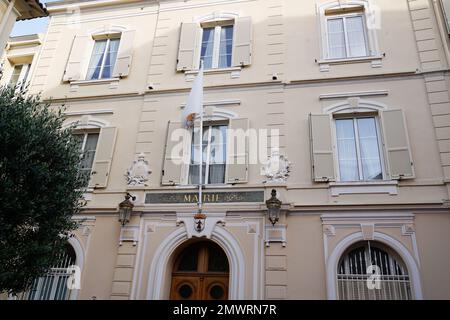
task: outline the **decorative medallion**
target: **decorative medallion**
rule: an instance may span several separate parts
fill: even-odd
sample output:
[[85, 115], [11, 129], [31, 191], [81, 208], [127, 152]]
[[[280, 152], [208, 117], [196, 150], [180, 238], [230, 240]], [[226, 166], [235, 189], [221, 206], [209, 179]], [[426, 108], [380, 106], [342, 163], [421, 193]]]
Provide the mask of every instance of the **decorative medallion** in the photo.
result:
[[273, 150], [266, 163], [262, 168], [262, 174], [268, 179], [263, 182], [286, 182], [290, 172], [290, 168], [291, 164], [285, 156], [281, 155], [278, 150]]
[[141, 186], [145, 184], [149, 179], [150, 174], [152, 173], [149, 167], [148, 161], [145, 160], [145, 156], [142, 152], [140, 155], [139, 153], [137, 160], [133, 164], [131, 168], [127, 170], [127, 172], [125, 176], [127, 180], [127, 185], [132, 186]]

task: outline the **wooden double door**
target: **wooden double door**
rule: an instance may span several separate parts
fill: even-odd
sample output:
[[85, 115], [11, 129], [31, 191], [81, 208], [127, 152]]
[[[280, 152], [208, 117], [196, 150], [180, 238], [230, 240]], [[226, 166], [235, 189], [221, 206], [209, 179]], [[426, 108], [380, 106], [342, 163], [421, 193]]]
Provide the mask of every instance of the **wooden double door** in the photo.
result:
[[226, 255], [218, 245], [210, 241], [196, 242], [183, 248], [178, 254], [173, 269], [170, 299], [175, 300], [228, 300], [229, 272], [229, 264]]

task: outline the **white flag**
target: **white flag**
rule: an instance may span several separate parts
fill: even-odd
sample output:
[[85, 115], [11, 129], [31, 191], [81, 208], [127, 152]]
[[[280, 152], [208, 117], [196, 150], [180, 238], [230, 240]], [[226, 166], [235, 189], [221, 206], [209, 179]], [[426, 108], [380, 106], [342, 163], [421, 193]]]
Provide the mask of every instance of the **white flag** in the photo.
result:
[[196, 116], [203, 112], [203, 64], [202, 64], [198, 74], [194, 82], [193, 86], [189, 95], [187, 103], [183, 111], [182, 120], [185, 127], [192, 127]]

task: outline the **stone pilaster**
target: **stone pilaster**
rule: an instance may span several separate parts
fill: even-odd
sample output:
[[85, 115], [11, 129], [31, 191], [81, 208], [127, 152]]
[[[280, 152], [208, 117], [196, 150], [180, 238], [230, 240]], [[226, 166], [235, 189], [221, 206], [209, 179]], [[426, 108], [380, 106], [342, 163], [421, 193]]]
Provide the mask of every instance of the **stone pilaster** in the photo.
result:
[[265, 264], [265, 299], [272, 300], [287, 299], [287, 283], [288, 279], [287, 274], [287, 262], [286, 249], [279, 243], [271, 244], [272, 245], [266, 249]]
[[432, 6], [429, 0], [408, 0], [415, 38], [418, 50], [421, 69], [420, 71], [424, 73], [425, 84], [434, 127], [439, 149], [444, 180], [447, 185], [450, 183], [450, 102], [449, 87], [446, 79], [444, 73], [447, 69], [445, 59], [442, 55], [442, 47], [440, 43], [439, 31], [435, 24], [435, 19]]
[[130, 298], [132, 284], [135, 264], [137, 250], [137, 246], [132, 243], [134, 242], [124, 242], [118, 247], [118, 252], [112, 285], [111, 300], [129, 300]]

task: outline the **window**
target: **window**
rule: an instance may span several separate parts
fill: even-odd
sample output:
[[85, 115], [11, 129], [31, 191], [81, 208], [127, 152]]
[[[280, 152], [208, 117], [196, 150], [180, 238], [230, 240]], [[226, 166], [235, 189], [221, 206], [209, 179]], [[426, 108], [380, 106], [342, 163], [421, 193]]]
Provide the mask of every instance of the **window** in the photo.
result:
[[118, 38], [95, 40], [94, 48], [92, 54], [88, 69], [87, 76], [87, 80], [107, 79], [112, 77], [113, 72], [117, 57], [120, 42], [120, 38]]
[[348, 118], [336, 119], [336, 134], [338, 154], [338, 163], [340, 178], [341, 181], [378, 180], [383, 179], [382, 161], [381, 160], [379, 131], [377, 119], [374, 117], [362, 117], [360, 118]]
[[30, 64], [22, 64], [18, 65], [15, 65], [9, 83], [12, 87], [18, 85], [21, 90], [26, 84], [26, 80], [27, 80], [30, 68]]
[[34, 280], [31, 285], [30, 290], [24, 293], [20, 298], [22, 300], [70, 300], [71, 292], [67, 285], [68, 278], [72, 275], [69, 268], [71, 266], [76, 264], [76, 255], [73, 247], [67, 243], [66, 250], [58, 259], [58, 263], [50, 269], [50, 271], [45, 275]]
[[79, 174], [84, 177], [85, 177], [85, 181], [86, 185], [88, 184], [92, 169], [98, 141], [99, 135], [98, 133], [85, 133], [83, 134], [76, 134], [75, 137], [77, 138], [79, 145], [80, 157], [79, 170]]
[[354, 8], [350, 8], [338, 10], [329, 10], [325, 11], [326, 20], [328, 55], [328, 59], [338, 59], [364, 57], [368, 56], [368, 45], [366, 29], [366, 24], [364, 14], [364, 10], [361, 6]]
[[224, 26], [204, 27], [203, 30], [200, 59], [204, 61], [204, 69], [227, 68], [232, 66], [233, 29], [233, 25], [222, 25]]
[[[391, 249], [380, 243], [373, 241], [366, 241], [355, 244], [345, 252], [338, 265], [337, 275], [338, 293], [339, 300], [412, 300], [412, 295], [411, 284], [407, 268], [400, 257]], [[367, 280], [372, 276], [373, 272], [367, 267], [372, 266], [372, 271], [375, 271], [379, 277], [379, 288], [369, 289], [367, 285]]]
[[[221, 184], [225, 182], [226, 158], [226, 144], [227, 124], [222, 124], [220, 125], [205, 125], [203, 130], [202, 149], [203, 154], [202, 179], [205, 184]], [[192, 135], [191, 153], [191, 157], [189, 169], [189, 184], [198, 184], [200, 153], [199, 128], [195, 128]]]

